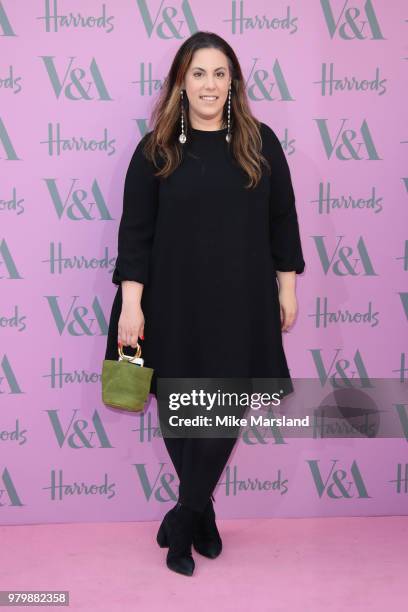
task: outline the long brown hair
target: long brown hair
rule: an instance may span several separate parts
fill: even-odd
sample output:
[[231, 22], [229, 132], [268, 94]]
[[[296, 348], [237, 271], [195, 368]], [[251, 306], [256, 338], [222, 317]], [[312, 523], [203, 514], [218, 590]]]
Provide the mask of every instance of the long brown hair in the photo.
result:
[[[151, 115], [152, 133], [146, 142], [144, 149], [145, 154], [159, 170], [155, 175], [165, 178], [171, 174], [182, 161], [183, 154], [182, 145], [178, 140], [180, 129], [180, 92], [182, 83], [195, 51], [204, 48], [216, 48], [226, 55], [231, 76], [231, 111], [230, 115], [232, 139], [229, 145], [232, 155], [250, 179], [245, 188], [255, 188], [262, 175], [261, 162], [270, 168], [269, 163], [261, 153], [262, 143], [260, 131], [260, 122], [251, 113], [245, 89], [245, 85], [240, 65], [235, 53], [229, 44], [214, 32], [198, 31], [183, 42], [175, 56]], [[185, 132], [188, 139], [189, 124], [187, 96], [184, 96], [184, 120]], [[223, 111], [223, 127], [227, 126], [227, 102]], [[164, 161], [157, 164], [157, 157]]]

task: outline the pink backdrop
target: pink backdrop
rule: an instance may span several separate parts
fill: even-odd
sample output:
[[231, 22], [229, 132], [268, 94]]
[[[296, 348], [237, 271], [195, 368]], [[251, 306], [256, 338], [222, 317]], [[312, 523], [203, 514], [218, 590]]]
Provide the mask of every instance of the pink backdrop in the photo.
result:
[[[408, 267], [406, 150], [408, 131], [405, 119], [408, 15], [403, 0], [237, 1], [202, 2], [114, 0], [0, 0], [0, 521], [5, 524], [45, 522], [143, 520], [158, 519], [177, 499], [177, 479], [157, 429], [156, 403], [152, 397], [144, 416], [116, 412], [101, 403], [100, 377], [110, 310], [115, 291], [111, 276], [115, 261], [125, 173], [134, 147], [147, 128], [152, 103], [180, 43], [197, 30], [212, 30], [228, 40], [240, 58], [253, 114], [273, 127], [285, 149], [293, 179], [306, 266], [305, 274], [297, 277], [299, 311], [295, 327], [283, 339], [292, 377], [324, 378], [334, 374], [343, 379], [362, 375], [362, 363], [368, 376], [390, 378], [407, 377]], [[240, 440], [216, 490], [217, 517], [407, 514], [407, 438], [385, 440]], [[319, 490], [316, 473], [320, 474], [325, 488]], [[250, 483], [260, 483], [260, 490], [251, 490]]]

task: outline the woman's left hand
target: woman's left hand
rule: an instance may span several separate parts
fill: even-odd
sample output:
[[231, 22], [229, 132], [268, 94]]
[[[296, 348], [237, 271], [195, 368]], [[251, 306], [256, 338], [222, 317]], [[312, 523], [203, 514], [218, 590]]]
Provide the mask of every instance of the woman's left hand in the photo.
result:
[[282, 332], [288, 332], [290, 327], [292, 326], [295, 320], [298, 308], [295, 290], [291, 288], [289, 290], [281, 288], [279, 291], [280, 315], [281, 323], [281, 328]]

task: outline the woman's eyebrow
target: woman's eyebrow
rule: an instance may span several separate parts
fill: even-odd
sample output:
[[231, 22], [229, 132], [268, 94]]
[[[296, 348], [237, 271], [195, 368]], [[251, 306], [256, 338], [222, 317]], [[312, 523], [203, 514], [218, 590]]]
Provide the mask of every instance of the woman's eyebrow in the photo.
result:
[[[197, 66], [192, 68], [194, 69], [192, 70], [197, 69], [201, 70], [205, 72], [205, 69], [204, 69], [200, 67]], [[225, 66], [220, 66], [222, 67], [219, 67], [213, 70], [216, 71], [222, 69], [226, 69]]]

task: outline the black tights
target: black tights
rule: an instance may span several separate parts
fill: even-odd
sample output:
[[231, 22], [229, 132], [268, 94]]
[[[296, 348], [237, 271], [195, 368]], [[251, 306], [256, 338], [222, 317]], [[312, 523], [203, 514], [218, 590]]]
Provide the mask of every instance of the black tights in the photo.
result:
[[179, 501], [197, 512], [203, 511], [222, 473], [235, 444], [237, 438], [177, 438], [163, 437], [164, 442], [180, 481], [179, 492]]
[[[163, 439], [180, 481], [179, 492], [179, 501], [194, 510], [199, 512], [203, 511], [219, 480], [240, 434], [240, 427], [232, 426], [228, 428], [231, 435], [227, 437], [190, 437], [186, 438], [178, 437], [166, 437], [163, 430]], [[232, 393], [249, 393], [252, 388], [251, 383], [248, 379], [232, 379], [229, 383], [227, 379], [222, 380], [222, 391]], [[247, 408], [236, 403], [234, 397], [229, 399], [232, 408], [229, 412], [240, 419], [245, 415]]]

